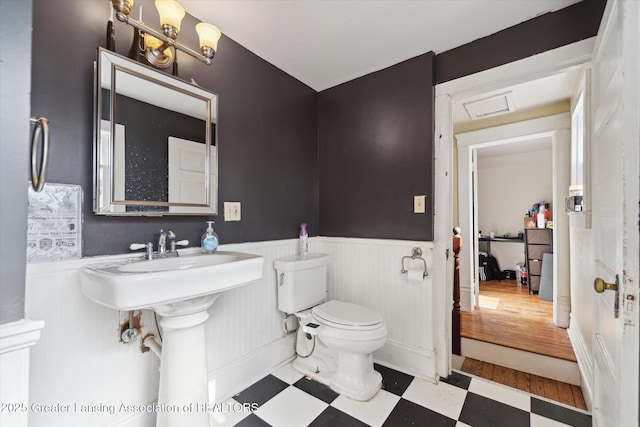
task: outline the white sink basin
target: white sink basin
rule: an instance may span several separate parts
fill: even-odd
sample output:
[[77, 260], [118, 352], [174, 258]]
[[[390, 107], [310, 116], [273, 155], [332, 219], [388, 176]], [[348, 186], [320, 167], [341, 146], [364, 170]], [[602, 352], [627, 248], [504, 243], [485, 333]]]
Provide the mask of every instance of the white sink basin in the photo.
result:
[[200, 253], [172, 258], [166, 258], [150, 260], [136, 259], [126, 259], [119, 262], [104, 263], [85, 266], [81, 271], [81, 287], [84, 294], [96, 303], [118, 310], [132, 310], [156, 307], [218, 293], [262, 278], [264, 260], [261, 256], [238, 252], [219, 251], [213, 254]]

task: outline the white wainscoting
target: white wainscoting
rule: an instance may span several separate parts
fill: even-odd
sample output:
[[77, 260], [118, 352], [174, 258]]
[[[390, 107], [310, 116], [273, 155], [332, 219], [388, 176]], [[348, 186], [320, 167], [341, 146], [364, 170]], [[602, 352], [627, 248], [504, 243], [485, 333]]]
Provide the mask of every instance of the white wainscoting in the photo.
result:
[[[591, 410], [592, 406], [594, 369], [591, 350], [587, 345], [586, 341], [578, 328], [572, 326], [567, 329], [568, 335], [575, 353], [580, 373], [580, 385], [582, 389], [583, 396], [588, 409]], [[572, 325], [574, 325], [573, 312], [571, 318]]]
[[[80, 291], [79, 270], [83, 265], [130, 256], [123, 255], [27, 265], [26, 310], [27, 317], [45, 320], [47, 325], [38, 344], [31, 350], [31, 403], [53, 406], [69, 412], [37, 411], [30, 414], [30, 426], [64, 425], [69, 426], [101, 425], [118, 426], [154, 426], [155, 414], [123, 412], [120, 405], [147, 405], [157, 399], [159, 359], [151, 352], [141, 353], [139, 343], [127, 345], [119, 343], [119, 323], [128, 317], [126, 313], [104, 308], [88, 300]], [[378, 362], [430, 379], [436, 378], [433, 327], [434, 310], [432, 293], [433, 243], [366, 239], [348, 239], [317, 237], [309, 239], [310, 251], [330, 253], [331, 257], [329, 297], [360, 304], [378, 311], [390, 326], [388, 344], [373, 356]], [[277, 258], [295, 254], [298, 239], [276, 241], [222, 245], [220, 250], [234, 250], [258, 254], [265, 258], [263, 280], [223, 293], [212, 307], [206, 324], [208, 361], [211, 401], [223, 401], [294, 357], [293, 337], [284, 335], [282, 316], [277, 307], [276, 275], [272, 263]], [[421, 247], [431, 275], [421, 282], [410, 282], [401, 271], [401, 257], [410, 255], [414, 246]], [[156, 332], [152, 312], [145, 309], [142, 319], [144, 332]]]
[[[436, 370], [436, 349], [434, 333], [435, 315], [433, 289], [433, 242], [321, 237], [318, 246], [320, 252], [328, 253], [332, 257], [329, 272], [329, 298], [359, 304], [372, 309], [382, 315], [387, 323], [389, 332], [386, 345], [374, 355], [374, 359], [383, 364], [435, 381], [437, 377]], [[413, 247], [421, 247], [430, 274], [420, 282], [409, 281], [406, 274], [401, 273], [403, 256], [410, 256]]]
[[[128, 345], [119, 343], [118, 326], [128, 314], [105, 308], [88, 300], [80, 291], [79, 270], [83, 265], [130, 256], [123, 255], [27, 265], [26, 312], [30, 318], [43, 319], [47, 325], [38, 344], [31, 351], [31, 402], [41, 405], [56, 405], [63, 410], [69, 408], [68, 412], [39, 411], [30, 413], [30, 426], [79, 426], [94, 425], [131, 426], [155, 426], [155, 415], [147, 413], [129, 413], [120, 411], [120, 405], [146, 405], [157, 399], [159, 359], [151, 352], [141, 353], [139, 343]], [[212, 308], [206, 325], [208, 337], [208, 366], [210, 374], [211, 400], [226, 399], [269, 372], [275, 367], [293, 357], [294, 353], [292, 337], [284, 337], [280, 312], [277, 308], [275, 273], [272, 266], [275, 258], [295, 254], [297, 239], [281, 241], [222, 245], [220, 250], [237, 250], [262, 255], [265, 259], [264, 277], [261, 281], [229, 291], [220, 296]], [[145, 310], [143, 314], [143, 331], [156, 332], [152, 311]], [[94, 405], [91, 409], [79, 405]], [[313, 238], [310, 243], [313, 250]]]
[[[125, 345], [119, 342], [119, 324], [125, 313], [105, 308], [90, 301], [80, 291], [79, 270], [83, 265], [104, 261], [113, 257], [101, 257], [76, 260], [27, 265], [25, 312], [28, 317], [42, 319], [47, 323], [40, 340], [31, 353], [31, 372], [30, 395], [31, 405], [36, 405], [30, 414], [30, 426], [83, 426], [108, 424], [124, 418], [131, 420], [126, 425], [149, 426], [156, 424], [152, 414], [133, 414], [118, 410], [120, 405], [143, 405], [151, 402], [157, 398], [159, 361], [150, 353], [141, 353], [139, 344]], [[144, 326], [150, 326], [150, 319], [147, 315], [143, 320]]]
[[44, 321], [23, 320], [7, 323], [0, 325], [0, 379], [0, 395], [3, 409], [0, 413], [0, 425], [4, 426], [25, 427], [29, 425], [29, 379], [30, 349], [39, 340], [41, 331], [44, 326]]

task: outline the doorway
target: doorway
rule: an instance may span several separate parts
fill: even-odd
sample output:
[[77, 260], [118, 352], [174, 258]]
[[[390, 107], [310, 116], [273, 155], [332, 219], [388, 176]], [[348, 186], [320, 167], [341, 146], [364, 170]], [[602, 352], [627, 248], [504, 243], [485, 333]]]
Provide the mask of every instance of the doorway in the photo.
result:
[[[436, 124], [438, 145], [444, 153], [444, 147], [455, 147], [453, 127], [453, 106], [455, 102], [467, 97], [476, 96], [503, 88], [505, 84], [513, 85], [541, 77], [582, 68], [589, 62], [594, 40], [586, 40], [504, 66], [489, 70], [436, 86]], [[465, 197], [469, 197], [471, 175], [467, 174], [466, 178], [449, 180], [450, 185], [439, 187], [438, 199], [444, 201], [443, 206], [447, 206], [446, 201], [450, 203], [448, 207], [451, 218], [463, 216], [463, 212], [454, 201], [456, 185], [460, 193], [466, 192]], [[475, 304], [476, 294], [472, 282], [474, 274], [471, 263], [461, 267], [461, 287], [462, 299], [461, 303], [463, 310], [470, 311]], [[466, 154], [459, 152], [457, 160], [455, 150], [449, 155], [438, 158], [436, 169], [441, 171], [444, 177], [450, 170], [455, 178], [458, 174], [457, 168], [459, 157], [466, 155], [469, 159], [471, 150], [467, 150]], [[466, 212], [467, 220], [459, 222], [463, 230], [463, 235], [470, 236], [463, 240], [463, 256], [473, 260], [473, 248], [477, 246], [477, 242], [470, 243], [477, 237], [471, 235], [474, 228], [470, 214]], [[565, 130], [558, 130], [557, 123], [553, 123], [545, 130], [537, 130], [528, 132], [557, 141], [559, 137], [569, 139], [570, 119], [567, 113]], [[553, 160], [569, 165], [569, 148], [562, 155]], [[569, 308], [569, 293], [559, 296], [567, 315]], [[557, 197], [564, 197], [568, 183], [564, 183]], [[447, 280], [447, 294], [452, 295], [452, 280]], [[563, 200], [559, 199], [551, 202], [557, 206], [563, 206]], [[513, 137], [496, 138], [503, 143]], [[466, 189], [461, 188], [463, 181], [467, 184]], [[557, 120], [548, 118], [534, 120]], [[524, 125], [512, 124], [516, 128]], [[520, 128], [520, 136], [525, 135]], [[450, 324], [446, 333], [450, 334]], [[568, 265], [568, 259], [562, 262]]]
[[[470, 230], [469, 243], [461, 267], [466, 264], [468, 289], [466, 296], [463, 290], [463, 277], [461, 273], [461, 295], [463, 303], [467, 298], [468, 313], [474, 314], [480, 303], [480, 280], [478, 260], [478, 251], [480, 240], [476, 232], [480, 230], [478, 222], [478, 183], [482, 175], [478, 172], [477, 179], [468, 180], [469, 175], [476, 176], [477, 166], [477, 153], [483, 149], [503, 149], [521, 144], [550, 147], [552, 183], [551, 207], [562, 206], [570, 181], [570, 169], [571, 127], [570, 112], [558, 114], [455, 135], [458, 147], [459, 207], [459, 223], [462, 229]], [[572, 384], [580, 384], [580, 378], [575, 356], [570, 360], [534, 353], [511, 346], [495, 345], [482, 341], [464, 339], [462, 345], [462, 355], [489, 362]], [[552, 275], [553, 323], [558, 327], [568, 327], [570, 310], [569, 245], [569, 233], [568, 220], [563, 208], [553, 219], [553, 262]], [[546, 334], [542, 329], [528, 332], [522, 323], [507, 324], [507, 334], [512, 340], [535, 339]], [[504, 184], [497, 181], [496, 191], [506, 188]], [[498, 340], [506, 337], [504, 332], [496, 331]], [[515, 212], [517, 220], [521, 222], [524, 214]], [[463, 323], [474, 318], [463, 315]], [[562, 330], [565, 339], [570, 348], [566, 331]], [[534, 175], [524, 181], [536, 178], [534, 166]], [[512, 245], [517, 243], [504, 243]], [[516, 333], [522, 329], [521, 334]]]
[[[464, 313], [461, 334], [465, 338], [474, 339], [538, 354], [575, 361], [567, 333], [553, 324], [553, 303], [551, 281], [546, 275], [540, 294], [537, 286], [530, 286], [526, 273], [526, 259], [524, 233], [526, 215], [534, 205], [544, 201], [552, 215], [564, 215], [549, 204], [553, 197], [552, 145], [550, 140], [542, 138], [479, 149], [475, 149], [473, 171], [474, 222], [479, 241], [474, 253], [478, 261], [477, 303], [473, 313]], [[554, 232], [547, 230], [545, 234]]]
[[[476, 153], [480, 149], [510, 146], [516, 144], [551, 145], [552, 193], [550, 202], [552, 207], [563, 207], [565, 194], [569, 186], [570, 174], [570, 113], [564, 113], [456, 135], [458, 150], [458, 178], [459, 223], [464, 235], [469, 235], [467, 249], [461, 263], [461, 295], [463, 311], [473, 312], [479, 303], [479, 286], [480, 280], [478, 258], [480, 239], [476, 232], [480, 230], [478, 222], [478, 213], [477, 178], [475, 183], [468, 178], [477, 168]], [[553, 303], [554, 307], [553, 323], [560, 327], [568, 327], [570, 310], [569, 289], [569, 243], [568, 220], [562, 209], [553, 219]], [[496, 191], [501, 191], [506, 185], [498, 181]], [[524, 214], [517, 214], [515, 221], [522, 221]], [[535, 179], [536, 175], [524, 179]], [[468, 285], [465, 290], [465, 278]]]

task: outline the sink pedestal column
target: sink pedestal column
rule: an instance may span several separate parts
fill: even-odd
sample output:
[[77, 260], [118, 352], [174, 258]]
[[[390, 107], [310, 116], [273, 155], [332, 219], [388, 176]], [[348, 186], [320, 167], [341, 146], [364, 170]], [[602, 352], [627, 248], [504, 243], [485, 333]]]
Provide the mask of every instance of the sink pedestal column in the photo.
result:
[[216, 294], [153, 308], [162, 317], [159, 323], [162, 328], [162, 350], [158, 400], [157, 427], [185, 426], [194, 427], [209, 427], [210, 414], [208, 410], [208, 374], [206, 348], [205, 322], [209, 316], [208, 310], [219, 294]]

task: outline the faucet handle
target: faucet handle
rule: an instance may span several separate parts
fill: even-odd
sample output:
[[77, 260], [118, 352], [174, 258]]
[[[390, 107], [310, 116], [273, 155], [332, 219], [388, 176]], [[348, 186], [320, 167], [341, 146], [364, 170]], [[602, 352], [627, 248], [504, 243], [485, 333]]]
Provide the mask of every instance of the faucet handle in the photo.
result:
[[149, 242], [145, 244], [135, 243], [130, 244], [129, 249], [132, 250], [137, 250], [145, 248], [146, 249], [145, 256], [146, 259], [151, 259], [154, 257], [153, 252], [153, 242]]
[[181, 240], [179, 241], [171, 240], [171, 244], [170, 249], [171, 252], [175, 252], [177, 246], [188, 246], [189, 242], [188, 240]]

